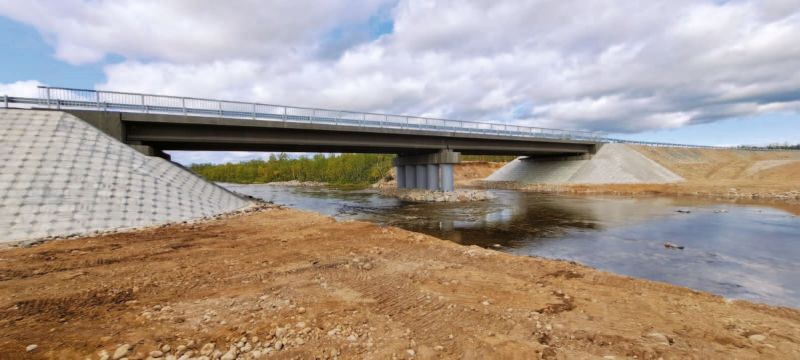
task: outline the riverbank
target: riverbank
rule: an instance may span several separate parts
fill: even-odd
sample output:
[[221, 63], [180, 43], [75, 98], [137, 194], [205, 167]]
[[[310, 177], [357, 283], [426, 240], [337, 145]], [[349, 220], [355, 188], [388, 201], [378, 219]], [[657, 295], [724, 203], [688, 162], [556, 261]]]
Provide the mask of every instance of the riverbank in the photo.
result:
[[[542, 182], [538, 183], [507, 181], [487, 181], [483, 179], [474, 179], [461, 184], [466, 187], [523, 190], [550, 193], [589, 194], [603, 194], [633, 196], [647, 195], [670, 196], [692, 196], [715, 199], [738, 200], [761, 200], [776, 201], [800, 205], [800, 151], [755, 151], [732, 149], [707, 149], [626, 145], [629, 149], [643, 156], [648, 160], [679, 177], [680, 181], [673, 182], [651, 183], [640, 181], [629, 183]], [[536, 171], [534, 166], [528, 171]], [[539, 164], [546, 169], [546, 164]]]
[[211, 221], [88, 238], [51, 242], [31, 248], [1, 250], [0, 260], [0, 353], [12, 358], [80, 358], [118, 351], [131, 359], [182, 354], [258, 353], [281, 358], [501, 358], [634, 358], [797, 358], [800, 354], [800, 310], [733, 301], [679, 287], [605, 273], [573, 263], [510, 255], [474, 247], [467, 247], [404, 230], [362, 222], [341, 222], [316, 214], [272, 206], [259, 212]]

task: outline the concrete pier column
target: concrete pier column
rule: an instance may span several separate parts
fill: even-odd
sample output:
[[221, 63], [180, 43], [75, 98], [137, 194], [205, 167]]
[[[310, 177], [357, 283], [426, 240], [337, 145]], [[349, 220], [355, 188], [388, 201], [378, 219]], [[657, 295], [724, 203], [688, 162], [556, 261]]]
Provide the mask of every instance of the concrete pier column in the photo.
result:
[[397, 184], [398, 188], [412, 189], [420, 189], [449, 191], [453, 191], [454, 187], [453, 170], [453, 165], [459, 162], [460, 158], [460, 154], [447, 149], [443, 149], [432, 153], [414, 154], [400, 154], [392, 161], [397, 170]]
[[420, 189], [426, 189], [427, 187], [427, 177], [426, 172], [427, 168], [426, 165], [416, 165], [416, 179], [415, 188]]
[[395, 165], [396, 172], [395, 176], [397, 185], [397, 188], [402, 189], [406, 187], [405, 182], [405, 166], [403, 165], [397, 165], [396, 167]]
[[405, 169], [404, 173], [405, 177], [405, 188], [415, 188], [416, 186], [416, 174], [415, 176], [416, 170], [416, 166], [414, 165], [404, 165]]
[[453, 164], [441, 164], [441, 181], [442, 191], [448, 192], [450, 191], [454, 191], [454, 181], [453, 168]]
[[426, 172], [427, 174], [427, 189], [432, 191], [439, 190], [440, 186], [439, 177], [439, 164], [428, 164]]

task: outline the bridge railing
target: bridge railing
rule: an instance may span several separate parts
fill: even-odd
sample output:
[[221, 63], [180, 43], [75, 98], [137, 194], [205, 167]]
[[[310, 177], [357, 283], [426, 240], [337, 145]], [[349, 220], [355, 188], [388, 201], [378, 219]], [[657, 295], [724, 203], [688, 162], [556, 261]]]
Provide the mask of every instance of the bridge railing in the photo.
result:
[[38, 98], [10, 97], [5, 94], [2, 98], [3, 106], [8, 107], [12, 103], [56, 109], [82, 109], [141, 113], [180, 114], [188, 116], [211, 116], [225, 118], [340, 125], [347, 126], [410, 129], [535, 138], [577, 140], [604, 143], [620, 143], [667, 147], [718, 149], [734, 149], [768, 151], [785, 151], [790, 149], [755, 147], [728, 147], [637, 141], [611, 138], [600, 132], [576, 131], [480, 122], [399, 115], [347, 111], [231, 101], [148, 94], [40, 86]]
[[605, 140], [605, 133], [599, 132], [565, 130], [502, 124], [423, 117], [289, 106], [185, 97], [54, 87], [39, 87], [40, 94], [36, 105], [58, 109], [88, 109], [92, 110], [163, 114], [180, 114], [190, 116], [211, 116], [223, 118], [260, 120], [363, 127], [413, 129], [462, 133], [587, 141], [597, 142]]

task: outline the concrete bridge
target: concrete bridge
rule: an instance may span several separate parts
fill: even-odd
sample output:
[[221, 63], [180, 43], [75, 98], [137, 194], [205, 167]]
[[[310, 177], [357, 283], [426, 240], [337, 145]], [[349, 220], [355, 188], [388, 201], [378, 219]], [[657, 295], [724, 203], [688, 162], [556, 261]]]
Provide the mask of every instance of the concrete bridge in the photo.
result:
[[391, 153], [396, 154], [397, 183], [400, 188], [420, 188], [449, 191], [453, 189], [453, 164], [458, 163], [460, 154], [529, 156], [534, 157], [564, 157], [587, 156], [595, 153], [605, 139], [600, 133], [408, 116], [345, 111], [169, 96], [62, 88], [41, 87], [39, 98], [3, 97], [4, 106], [24, 106], [69, 112], [117, 139], [148, 155], [167, 157], [165, 150], [181, 150]]

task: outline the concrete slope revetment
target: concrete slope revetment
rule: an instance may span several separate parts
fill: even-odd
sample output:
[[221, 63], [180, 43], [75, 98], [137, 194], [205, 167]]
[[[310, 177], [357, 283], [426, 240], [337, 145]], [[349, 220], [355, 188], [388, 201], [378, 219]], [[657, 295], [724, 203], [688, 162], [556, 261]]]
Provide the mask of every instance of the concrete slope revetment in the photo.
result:
[[107, 135], [74, 116], [62, 112], [11, 109], [0, 111], [0, 243], [24, 242], [48, 237], [89, 234], [95, 232], [144, 227], [211, 216], [246, 207], [251, 203], [218, 186], [204, 180], [185, 169], [164, 159], [146, 156]]
[[668, 183], [681, 182], [683, 178], [643, 155], [628, 145], [622, 144], [606, 144], [601, 147], [598, 152], [589, 159], [579, 158], [528, 158], [522, 157], [512, 161], [487, 178], [488, 181], [508, 181], [524, 183], [553, 184], [619, 184]]

